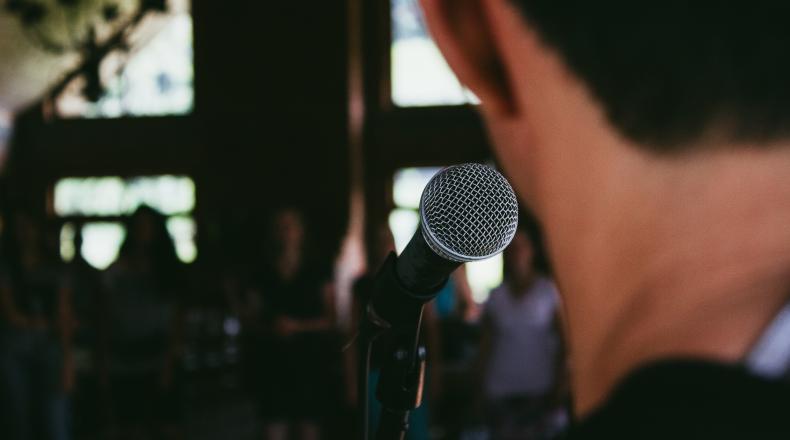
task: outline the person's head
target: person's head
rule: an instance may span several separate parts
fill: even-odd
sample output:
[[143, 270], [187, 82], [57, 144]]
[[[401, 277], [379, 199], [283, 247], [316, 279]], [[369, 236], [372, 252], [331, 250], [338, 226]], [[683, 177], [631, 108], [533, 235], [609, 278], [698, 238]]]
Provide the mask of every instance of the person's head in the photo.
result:
[[526, 232], [519, 230], [515, 235], [510, 245], [503, 251], [505, 281], [520, 287], [523, 287], [529, 283], [535, 272], [535, 250], [532, 241]]
[[[553, 261], [559, 252], [579, 254], [578, 240], [594, 240], [597, 248], [636, 236], [628, 231], [612, 236], [595, 236], [602, 221], [631, 220], [650, 215], [650, 220], [672, 218], [679, 202], [697, 224], [713, 211], [701, 199], [724, 207], [723, 198], [729, 198], [731, 208], [753, 202], [756, 191], [772, 187], [790, 164], [790, 69], [784, 48], [790, 43], [790, 28], [782, 22], [790, 10], [790, 3], [760, 0], [718, 3], [714, 6], [697, 2], [644, 2], [521, 0], [421, 0], [427, 23], [441, 51], [461, 81], [476, 94], [498, 159], [519, 195], [542, 222]], [[718, 213], [732, 217], [750, 215], [745, 210]], [[555, 261], [559, 272], [572, 269], [566, 261]], [[695, 203], [683, 202], [679, 195], [695, 196]]]
[[301, 212], [294, 208], [288, 207], [279, 209], [274, 214], [272, 220], [271, 238], [280, 252], [299, 250], [303, 245], [305, 233], [304, 221]]
[[121, 256], [136, 258], [147, 258], [172, 260], [176, 259], [174, 244], [167, 229], [166, 217], [149, 206], [142, 205], [126, 220], [126, 237], [120, 251]]
[[777, 307], [786, 301], [790, 262], [790, 86], [790, 59], [785, 54], [790, 40], [789, 3], [765, 0], [720, 2], [659, 1], [455, 0], [420, 0], [432, 35], [457, 77], [481, 100], [480, 108], [498, 159], [521, 199], [539, 219], [562, 297], [574, 358], [574, 387], [579, 414], [593, 407], [628, 369], [657, 357], [695, 353], [732, 360], [744, 354]]
[[141, 245], [147, 245], [153, 242], [157, 238], [157, 233], [161, 234], [161, 229], [164, 224], [164, 218], [151, 208], [145, 207], [140, 207], [131, 217], [130, 227], [128, 231], [130, 237], [132, 237], [135, 241]]
[[167, 229], [167, 220], [165, 216], [151, 207], [142, 205], [126, 220], [126, 236], [119, 252], [119, 259], [132, 264], [139, 268], [147, 266], [153, 273], [164, 292], [170, 293], [181, 288], [181, 265], [176, 253], [175, 245]]
[[569, 191], [579, 168], [606, 167], [608, 153], [597, 144], [626, 146], [636, 152], [665, 157], [688, 155], [723, 145], [742, 144], [764, 148], [790, 137], [790, 59], [784, 55], [790, 40], [790, 29], [784, 22], [790, 9], [790, 3], [763, 0], [716, 3], [650, 1], [646, 2], [522, 0], [422, 0], [426, 18], [437, 43], [458, 77], [478, 96], [502, 164], [541, 215], [548, 172], [566, 182], [561, 186]]

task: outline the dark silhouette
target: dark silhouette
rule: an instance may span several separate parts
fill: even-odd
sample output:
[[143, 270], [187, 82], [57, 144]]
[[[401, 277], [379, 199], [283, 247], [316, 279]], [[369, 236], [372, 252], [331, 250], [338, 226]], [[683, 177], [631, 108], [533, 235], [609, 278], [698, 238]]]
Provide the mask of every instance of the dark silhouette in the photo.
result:
[[141, 206], [127, 221], [127, 236], [120, 250], [118, 260], [109, 267], [103, 275], [105, 297], [104, 301], [103, 356], [101, 361], [100, 382], [108, 388], [110, 399], [111, 434], [122, 438], [160, 435], [177, 436], [178, 406], [176, 391], [181, 322], [180, 297], [184, 294], [181, 263], [177, 260], [172, 241], [167, 231], [164, 216], [150, 208]]
[[71, 307], [71, 292], [64, 281], [60, 261], [48, 249], [43, 224], [25, 213], [19, 212], [9, 218], [3, 238], [2, 266], [0, 272], [0, 396], [3, 410], [0, 414], [3, 437], [14, 440], [26, 440], [35, 438], [68, 439], [68, 394], [74, 386], [74, 366], [71, 346], [73, 325]]
[[272, 440], [286, 439], [290, 434], [304, 440], [320, 439], [322, 417], [328, 413], [330, 365], [332, 354], [331, 335], [335, 327], [334, 296], [329, 265], [311, 260], [310, 247], [306, 246], [305, 230], [302, 215], [294, 209], [281, 209], [274, 214], [264, 263], [254, 278], [254, 283], [247, 299], [248, 303], [243, 318], [251, 337], [247, 347], [255, 367], [252, 372], [259, 406], [264, 424], [264, 438]]

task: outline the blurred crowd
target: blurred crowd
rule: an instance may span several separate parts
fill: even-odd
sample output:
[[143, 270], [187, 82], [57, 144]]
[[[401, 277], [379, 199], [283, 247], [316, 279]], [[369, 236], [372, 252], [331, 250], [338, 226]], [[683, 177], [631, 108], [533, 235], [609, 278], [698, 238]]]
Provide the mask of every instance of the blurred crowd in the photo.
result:
[[[374, 348], [369, 373], [360, 368], [360, 351], [350, 340], [370, 294], [376, 269], [395, 245], [386, 225], [370, 230], [367, 248], [369, 270], [353, 286], [351, 322], [339, 322], [332, 262], [313, 253], [306, 219], [297, 208], [279, 209], [272, 217], [260, 259], [242, 268], [221, 263], [184, 265], [178, 259], [163, 216], [154, 209], [142, 207], [125, 220], [127, 232], [116, 261], [102, 272], [91, 267], [78, 252], [68, 263], [60, 257], [59, 226], [20, 211], [3, 216], [0, 257], [0, 438], [11, 440], [44, 439], [160, 439], [200, 438], [311, 439], [353, 438], [356, 433], [355, 413], [360, 410], [359, 385], [369, 381], [370, 426], [375, 430], [379, 408], [373, 393], [385, 354]], [[429, 354], [423, 405], [412, 414], [408, 439], [553, 439], [568, 422], [566, 359], [563, 348], [558, 297], [550, 277], [535, 268], [535, 236], [520, 230], [505, 254], [504, 280], [482, 305], [474, 301], [462, 267], [425, 311], [423, 339]]]

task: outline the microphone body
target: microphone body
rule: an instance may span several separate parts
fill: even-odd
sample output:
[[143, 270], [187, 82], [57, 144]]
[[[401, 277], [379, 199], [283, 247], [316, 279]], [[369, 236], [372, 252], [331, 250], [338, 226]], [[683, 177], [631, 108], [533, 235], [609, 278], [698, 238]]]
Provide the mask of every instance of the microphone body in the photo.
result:
[[449, 260], [436, 254], [426, 241], [421, 227], [419, 227], [397, 260], [396, 271], [399, 279], [405, 288], [418, 295], [431, 296], [444, 285], [448, 277], [462, 262]]
[[374, 279], [374, 290], [367, 307], [361, 330], [364, 339], [371, 343], [379, 336], [387, 333], [383, 341], [388, 358], [383, 363], [376, 394], [382, 405], [382, 416], [378, 439], [403, 438], [408, 421], [408, 412], [420, 405], [426, 356], [424, 347], [420, 346], [420, 330], [424, 304], [434, 298], [446, 283], [450, 274], [462, 263], [486, 259], [501, 252], [512, 240], [517, 227], [518, 209], [515, 194], [503, 176], [488, 166], [476, 164], [466, 164], [446, 168], [435, 175], [424, 189], [420, 202], [420, 226], [400, 256], [391, 252]]
[[413, 326], [419, 323], [422, 305], [432, 300], [444, 286], [449, 276], [461, 263], [445, 259], [436, 254], [426, 242], [419, 228], [399, 257], [394, 252], [390, 254], [375, 277], [373, 294], [368, 305], [368, 318], [375, 321], [376, 326], [388, 328], [404, 325]]

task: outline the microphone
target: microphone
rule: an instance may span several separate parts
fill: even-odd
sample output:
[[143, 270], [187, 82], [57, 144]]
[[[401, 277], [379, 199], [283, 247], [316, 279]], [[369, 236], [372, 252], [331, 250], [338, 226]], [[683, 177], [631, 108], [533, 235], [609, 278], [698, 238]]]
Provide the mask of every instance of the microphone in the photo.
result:
[[[435, 297], [446, 283], [449, 275], [462, 263], [486, 259], [499, 253], [509, 244], [516, 232], [518, 217], [517, 199], [507, 180], [493, 168], [479, 164], [464, 164], [445, 168], [431, 179], [422, 193], [419, 210], [421, 224], [399, 258], [392, 251], [375, 277], [373, 294], [368, 304], [361, 332], [367, 340], [366, 358], [370, 358], [370, 346], [376, 338], [385, 333], [383, 352], [388, 354], [382, 364], [376, 394], [382, 406], [377, 439], [403, 439], [408, 426], [408, 412], [420, 406], [426, 362], [426, 351], [419, 341], [423, 305]], [[363, 433], [367, 433], [367, 421], [362, 424]], [[366, 407], [361, 413], [363, 419], [367, 419]], [[367, 381], [359, 388], [366, 393]]]
[[401, 325], [418, 324], [422, 305], [432, 299], [443, 287], [451, 273], [462, 263], [487, 259], [503, 251], [515, 235], [518, 221], [518, 208], [517, 199], [511, 186], [499, 172], [486, 165], [470, 163], [448, 167], [433, 176], [422, 193], [419, 207], [420, 225], [412, 238], [398, 258], [392, 252], [376, 277], [375, 290], [368, 307], [368, 318], [384, 328]]

